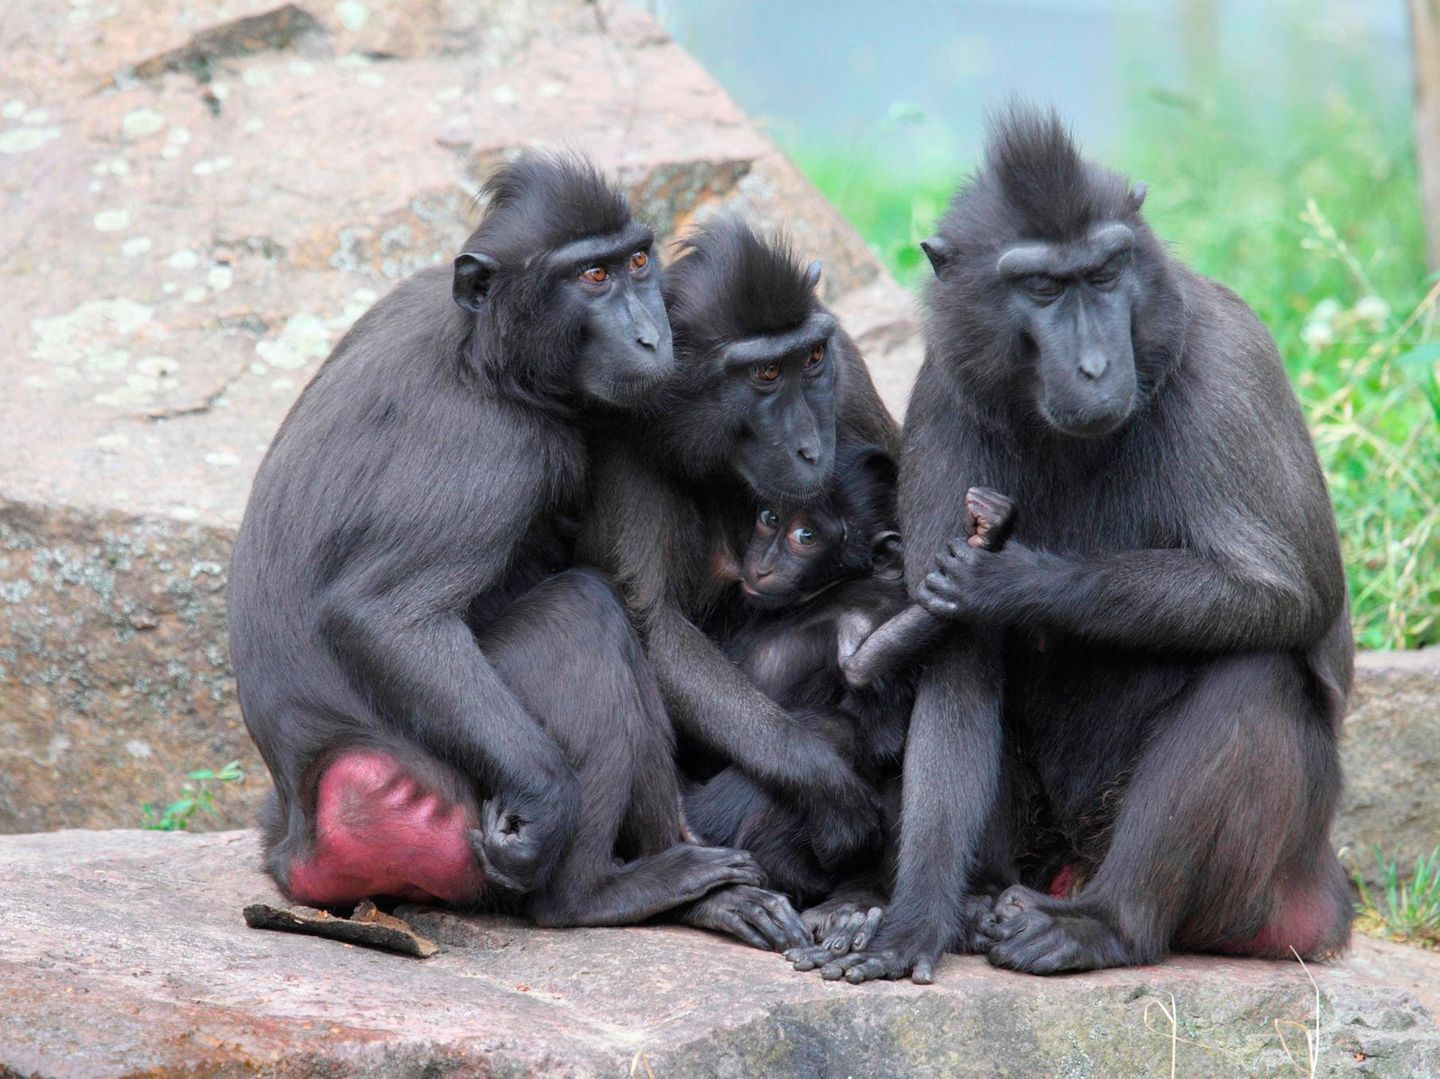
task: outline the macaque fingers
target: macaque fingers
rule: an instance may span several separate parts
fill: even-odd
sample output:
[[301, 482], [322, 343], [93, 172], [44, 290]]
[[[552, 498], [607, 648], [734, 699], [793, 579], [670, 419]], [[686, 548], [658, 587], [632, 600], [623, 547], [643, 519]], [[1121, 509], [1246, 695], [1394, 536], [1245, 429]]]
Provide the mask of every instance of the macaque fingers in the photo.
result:
[[967, 542], [972, 548], [999, 551], [1014, 528], [1016, 514], [1013, 500], [988, 487], [972, 487], [967, 491], [965, 499], [967, 522]]

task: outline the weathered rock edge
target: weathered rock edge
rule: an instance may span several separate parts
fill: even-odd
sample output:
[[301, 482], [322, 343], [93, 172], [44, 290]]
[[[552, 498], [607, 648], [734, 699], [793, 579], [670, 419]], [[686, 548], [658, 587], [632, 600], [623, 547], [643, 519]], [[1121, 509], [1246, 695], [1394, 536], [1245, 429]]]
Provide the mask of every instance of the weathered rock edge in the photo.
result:
[[[604, 1075], [711, 1076], [1168, 1074], [1172, 1044], [1164, 1008], [1176, 1008], [1179, 1074], [1292, 1071], [1277, 1023], [1297, 1060], [1305, 1062], [1303, 1026], [1314, 1025], [1314, 990], [1299, 965], [1186, 957], [1157, 967], [1045, 980], [994, 970], [978, 959], [948, 958], [933, 988], [891, 983], [857, 988], [796, 974], [779, 959], [712, 936], [673, 927], [545, 932], [507, 920], [428, 911], [408, 915], [443, 951], [425, 962], [308, 937], [248, 930], [240, 907], [275, 895], [258, 870], [253, 832], [190, 835], [116, 831], [0, 837], [0, 893], [5, 896], [5, 933], [0, 935], [0, 1074], [31, 1076], [193, 1075], [380, 1076], [397, 1074]], [[1368, 959], [1312, 967], [1321, 995], [1320, 1075], [1407, 1076], [1440, 1072], [1440, 1030], [1394, 972], [1414, 958], [1395, 946], [1369, 945]]]
[[1346, 864], [1373, 884], [1377, 878], [1376, 847], [1390, 860], [1398, 860], [1406, 877], [1419, 857], [1432, 854], [1440, 845], [1440, 703], [1440, 648], [1405, 653], [1368, 653], [1357, 657], [1356, 679], [1342, 745], [1346, 784], [1341, 810], [1332, 837]]

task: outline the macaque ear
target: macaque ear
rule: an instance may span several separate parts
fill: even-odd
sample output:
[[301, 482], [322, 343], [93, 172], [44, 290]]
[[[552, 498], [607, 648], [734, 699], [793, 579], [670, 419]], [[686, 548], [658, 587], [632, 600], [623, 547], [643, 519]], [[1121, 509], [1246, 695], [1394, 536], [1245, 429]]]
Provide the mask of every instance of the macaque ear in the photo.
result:
[[743, 579], [742, 572], [742, 567], [728, 547], [717, 551], [712, 555], [711, 564], [711, 574], [714, 581], [719, 584], [726, 585], [739, 583]]
[[887, 530], [876, 533], [871, 539], [872, 571], [875, 577], [885, 580], [899, 580], [903, 575], [903, 540], [898, 532]]
[[455, 259], [452, 283], [452, 297], [460, 307], [477, 313], [482, 307], [494, 274], [499, 268], [499, 264], [492, 256], [479, 252], [464, 252]]
[[939, 274], [952, 256], [952, 252], [947, 242], [938, 236], [936, 236], [921, 242], [920, 247], [928, 259], [935, 274]]
[[815, 259], [808, 266], [806, 270], [805, 277], [807, 285], [812, 289], [819, 283], [822, 271], [822, 263], [820, 259]]
[[1148, 189], [1148, 185], [1144, 182], [1137, 182], [1132, 188], [1129, 194], [1129, 201], [1132, 210], [1137, 211], [1142, 207], [1145, 200]]

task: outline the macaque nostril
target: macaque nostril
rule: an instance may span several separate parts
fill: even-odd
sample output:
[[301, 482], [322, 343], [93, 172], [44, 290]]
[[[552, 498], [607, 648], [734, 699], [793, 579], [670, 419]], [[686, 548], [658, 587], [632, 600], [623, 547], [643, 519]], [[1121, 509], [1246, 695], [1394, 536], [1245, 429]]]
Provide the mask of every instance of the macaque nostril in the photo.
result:
[[1104, 356], [1099, 354], [1082, 354], [1078, 368], [1081, 374], [1092, 380], [1098, 380], [1106, 371], [1108, 364]]
[[797, 450], [799, 457], [808, 464], [812, 465], [817, 464], [820, 456], [818, 448], [809, 446], [802, 446]]

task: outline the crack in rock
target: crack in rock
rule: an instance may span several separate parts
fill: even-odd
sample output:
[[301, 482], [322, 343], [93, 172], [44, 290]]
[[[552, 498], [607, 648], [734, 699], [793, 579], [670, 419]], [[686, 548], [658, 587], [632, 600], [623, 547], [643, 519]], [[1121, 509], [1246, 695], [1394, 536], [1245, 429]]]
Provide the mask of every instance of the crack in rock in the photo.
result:
[[327, 35], [324, 26], [308, 12], [294, 4], [286, 4], [270, 11], [229, 21], [198, 32], [180, 47], [155, 55], [135, 65], [125, 76], [142, 79], [153, 79], [170, 72], [189, 72], [201, 83], [209, 82], [211, 65], [217, 60], [291, 48], [298, 40], [310, 35]]

